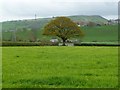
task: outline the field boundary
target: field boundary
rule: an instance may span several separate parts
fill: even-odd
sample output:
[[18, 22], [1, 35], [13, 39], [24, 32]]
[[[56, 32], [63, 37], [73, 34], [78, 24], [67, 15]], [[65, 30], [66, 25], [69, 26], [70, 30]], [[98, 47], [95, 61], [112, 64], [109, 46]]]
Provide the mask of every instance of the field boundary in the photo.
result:
[[[1, 46], [59, 46], [59, 43], [45, 42], [2, 42], [1, 44], [0, 42]], [[101, 42], [83, 42], [80, 44], [76, 44], [75, 42], [74, 46], [120, 46], [120, 44], [116, 43], [112, 43], [104, 42], [105, 43]]]

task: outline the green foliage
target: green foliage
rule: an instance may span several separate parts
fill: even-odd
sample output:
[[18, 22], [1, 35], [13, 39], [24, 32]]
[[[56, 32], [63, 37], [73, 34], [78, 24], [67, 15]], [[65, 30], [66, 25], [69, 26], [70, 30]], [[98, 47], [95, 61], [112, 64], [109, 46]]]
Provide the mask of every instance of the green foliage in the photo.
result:
[[42, 34], [47, 35], [57, 36], [63, 40], [63, 44], [64, 44], [66, 40], [72, 37], [79, 36], [83, 36], [83, 33], [77, 25], [77, 24], [73, 22], [73, 21], [66, 17], [56, 17], [56, 18], [47, 24], [44, 28], [44, 33]]
[[58, 43], [53, 43], [49, 41], [41, 41], [39, 42], [2, 42], [2, 46], [58, 46]]
[[3, 88], [117, 88], [118, 86], [118, 47], [3, 47], [2, 50], [2, 64], [3, 72], [2, 76], [3, 78]]
[[[0, 43], [0, 45], [5, 46], [57, 46], [60, 44], [57, 42], [44, 41], [36, 42], [14, 42], [6, 41], [8, 42], [4, 42]], [[78, 44], [80, 43], [74, 43], [75, 46], [119, 46], [118, 41], [117, 43], [113, 42], [81, 42], [83, 43]]]

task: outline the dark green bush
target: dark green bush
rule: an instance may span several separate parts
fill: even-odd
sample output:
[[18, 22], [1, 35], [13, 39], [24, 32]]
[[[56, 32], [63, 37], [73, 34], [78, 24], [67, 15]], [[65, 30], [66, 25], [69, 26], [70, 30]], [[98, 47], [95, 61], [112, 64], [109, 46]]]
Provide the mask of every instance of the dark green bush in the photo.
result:
[[111, 44], [107, 43], [109, 44], [105, 43], [82, 43], [80, 44], [73, 44], [76, 46], [120, 46], [119, 44]]
[[58, 46], [58, 43], [46, 42], [2, 42], [2, 46]]
[[[60, 43], [53, 43], [48, 41], [34, 42], [12, 42], [8, 41], [6, 42], [2, 42], [2, 45], [0, 44], [2, 46], [60, 46], [58, 44]], [[105, 43], [84, 43], [86, 42], [80, 44], [78, 43], [74, 43], [74, 46], [120, 46], [119, 44], [115, 44]]]

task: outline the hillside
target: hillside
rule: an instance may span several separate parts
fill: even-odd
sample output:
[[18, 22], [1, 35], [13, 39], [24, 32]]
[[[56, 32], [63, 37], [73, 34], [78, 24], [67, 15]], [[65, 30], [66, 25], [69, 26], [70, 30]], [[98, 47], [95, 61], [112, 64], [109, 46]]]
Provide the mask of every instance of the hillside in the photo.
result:
[[26, 20], [21, 20], [11, 21], [3, 22], [2, 25], [2, 30], [5, 31], [16, 30], [17, 28], [17, 30], [25, 28], [29, 29], [33, 28], [31, 29], [35, 28], [33, 29], [41, 29], [46, 23], [50, 21], [50, 18], [43, 18], [39, 19], [35, 19], [37, 20], [32, 19]]
[[[2, 30], [4, 31], [17, 30], [15, 29], [19, 30], [24, 28], [31, 29], [31, 28], [34, 29], [42, 29], [46, 23], [47, 23], [53, 18], [37, 18], [39, 19], [34, 20], [36, 19], [22, 20], [11, 21], [3, 22], [2, 25]], [[95, 15], [91, 16], [87, 16], [79, 15], [77, 16], [67, 16], [70, 18], [74, 21], [84, 22], [88, 23], [86, 22], [92, 22], [101, 24], [102, 23], [107, 23], [107, 19], [104, 18], [100, 16]]]
[[[53, 18], [37, 18], [39, 19], [34, 20], [36, 19], [23, 20], [11, 21], [3, 22], [2, 25], [2, 40], [5, 41], [14, 41], [15, 37], [17, 41], [34, 41], [45, 40], [49, 40], [53, 37], [42, 35], [44, 26], [45, 25]], [[87, 23], [88, 22], [93, 22], [98, 24], [102, 24], [101, 26], [88, 26], [80, 27], [83, 32], [85, 33], [85, 37], [81, 40], [84, 42], [91, 42], [95, 41], [100, 42], [117, 42], [118, 40], [118, 25], [104, 25], [106, 22], [107, 24], [107, 19], [102, 18], [104, 17], [93, 15], [95, 16], [67, 16], [70, 18], [74, 21], [77, 22], [81, 22], [79, 21]]]
[[98, 15], [87, 16], [85, 15], [78, 15], [74, 16], [70, 16], [68, 17], [74, 21], [79, 21], [88, 23], [86, 22], [92, 22], [100, 24], [103, 24], [108, 22], [107, 19], [104, 18]]

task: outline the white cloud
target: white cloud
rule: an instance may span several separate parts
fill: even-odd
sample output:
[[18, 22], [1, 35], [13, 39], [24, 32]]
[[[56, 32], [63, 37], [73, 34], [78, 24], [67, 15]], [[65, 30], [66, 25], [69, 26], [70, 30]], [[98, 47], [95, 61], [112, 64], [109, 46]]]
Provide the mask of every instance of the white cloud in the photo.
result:
[[89, 15], [93, 14], [107, 16], [107, 15], [112, 16], [117, 15], [117, 4], [119, 0], [2, 0], [1, 3], [1, 8], [0, 12], [2, 13], [2, 19], [0, 20], [5, 20], [20, 19], [29, 18], [33, 18], [36, 13], [38, 17], [44, 17], [60, 15], [72, 15], [85, 14]]

